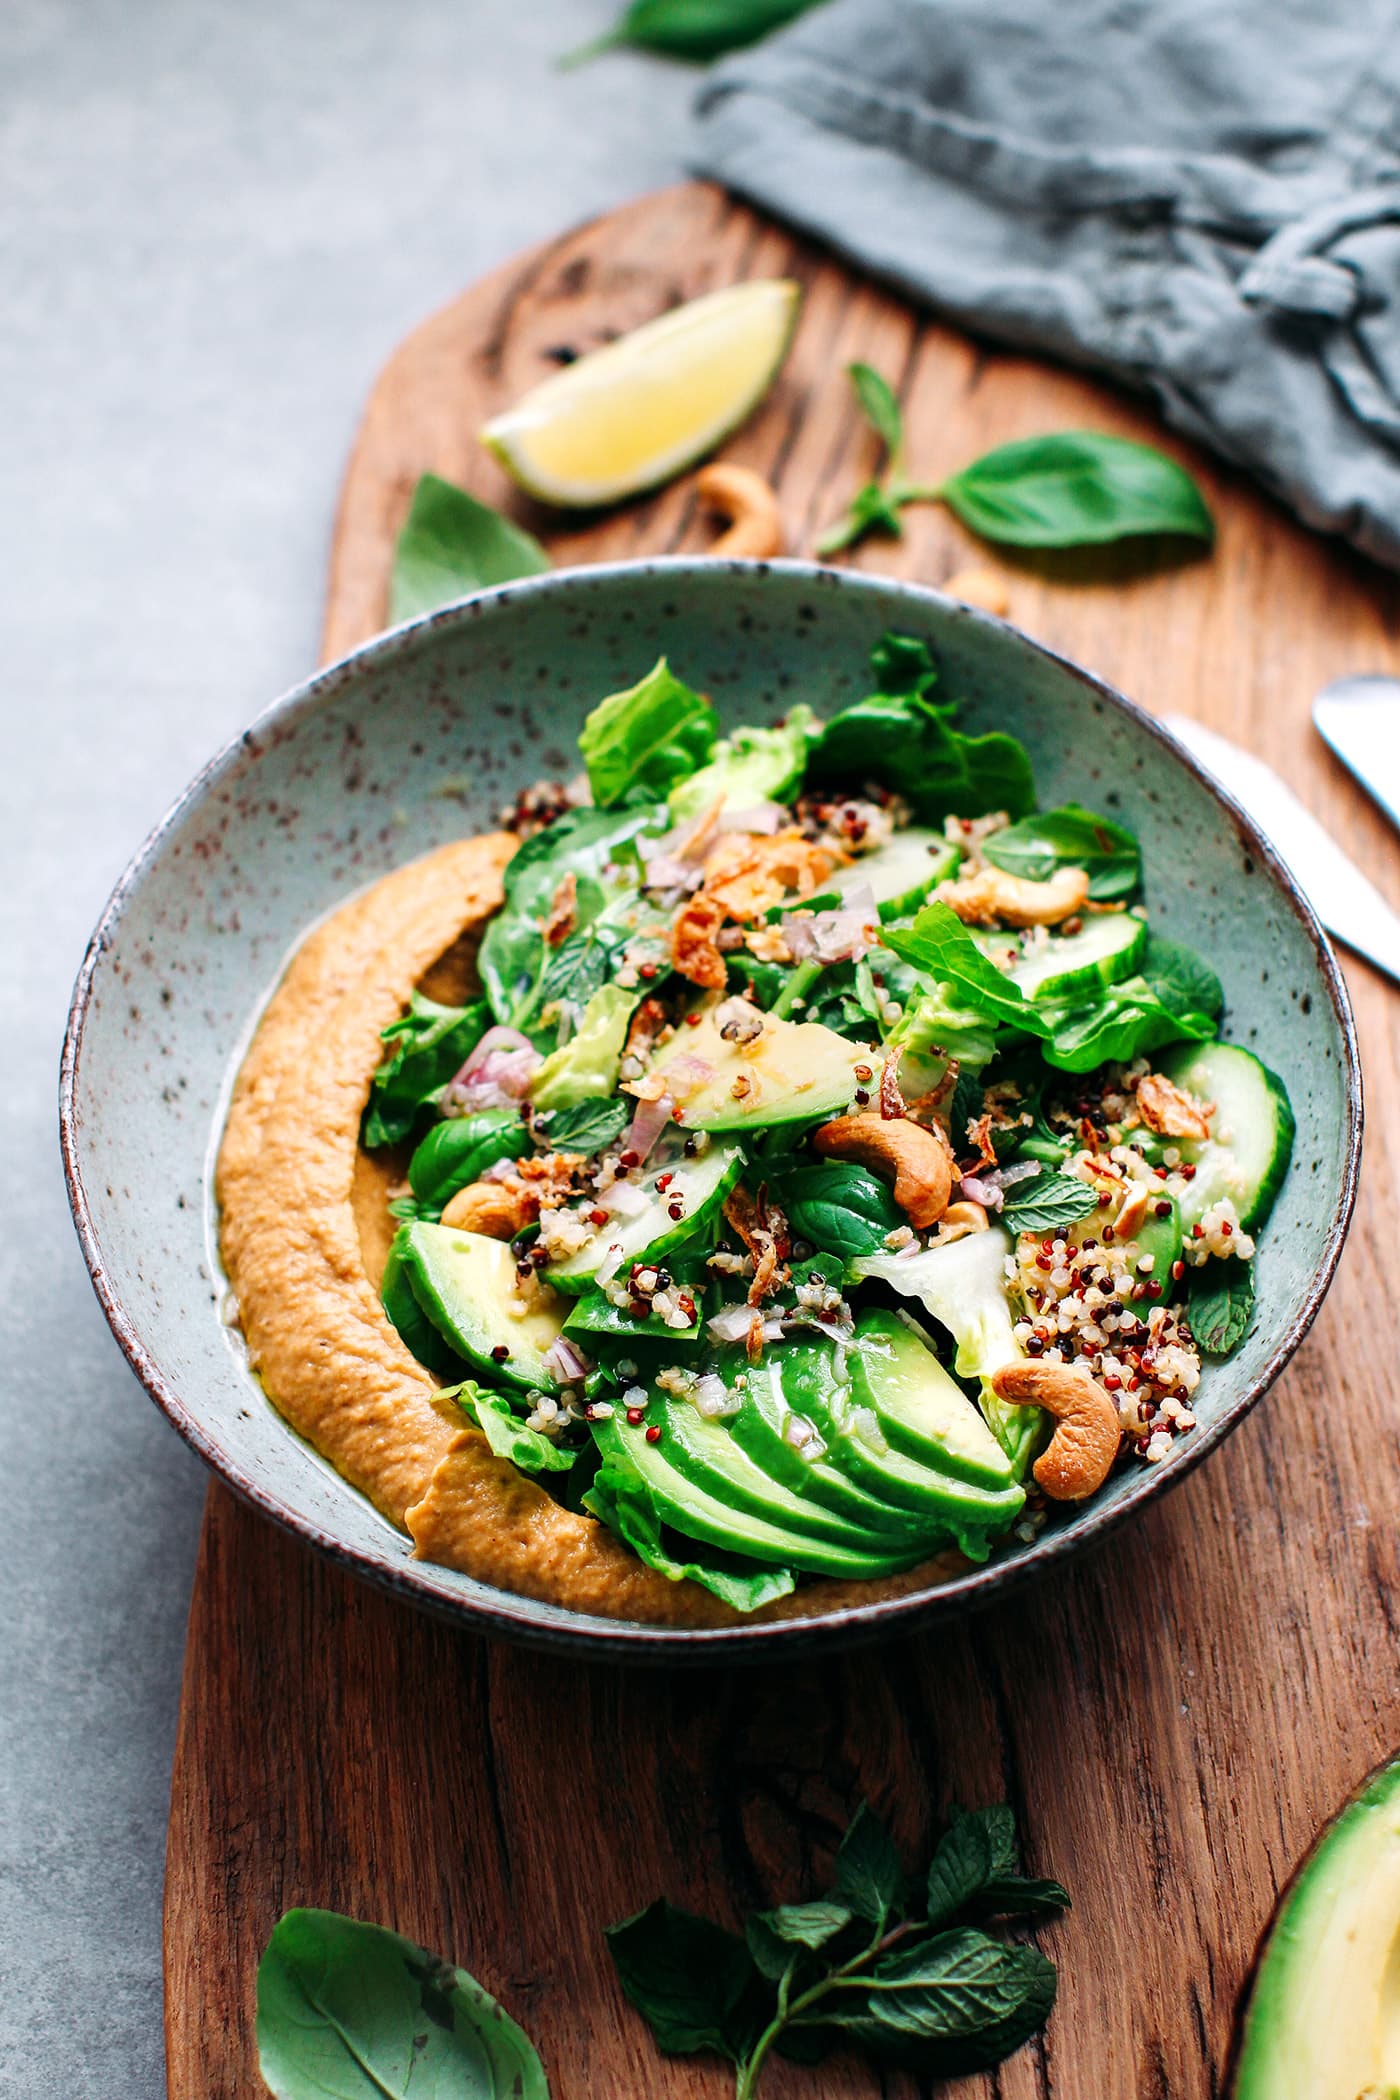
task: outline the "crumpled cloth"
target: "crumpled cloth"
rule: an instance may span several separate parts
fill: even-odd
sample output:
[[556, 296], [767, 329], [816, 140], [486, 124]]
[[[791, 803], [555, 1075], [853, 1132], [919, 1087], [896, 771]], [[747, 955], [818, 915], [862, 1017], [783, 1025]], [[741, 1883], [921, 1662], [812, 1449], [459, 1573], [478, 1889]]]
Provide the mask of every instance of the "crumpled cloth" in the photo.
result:
[[697, 100], [698, 168], [977, 332], [1110, 373], [1153, 393], [1170, 423], [1248, 470], [1312, 526], [1341, 533], [1378, 561], [1400, 568], [1400, 0], [830, 0], [771, 41], [730, 58], [708, 75]]

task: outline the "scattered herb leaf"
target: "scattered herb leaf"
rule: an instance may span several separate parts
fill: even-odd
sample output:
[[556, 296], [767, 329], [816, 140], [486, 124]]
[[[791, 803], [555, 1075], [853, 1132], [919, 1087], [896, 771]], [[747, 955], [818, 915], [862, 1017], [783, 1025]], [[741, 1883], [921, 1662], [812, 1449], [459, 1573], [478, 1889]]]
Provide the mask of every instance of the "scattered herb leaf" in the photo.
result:
[[[516, 1414], [508, 1397], [466, 1381], [451, 1392], [451, 1398], [477, 1423], [494, 1455], [508, 1460], [526, 1474], [570, 1470], [579, 1454], [579, 1447], [562, 1444], [533, 1429]], [[448, 1396], [440, 1392], [433, 1399], [437, 1406]]]
[[1077, 1177], [1046, 1168], [1033, 1179], [1029, 1178], [1013, 1185], [1007, 1193], [1002, 1213], [1002, 1221], [1012, 1232], [1043, 1231], [1071, 1224], [1093, 1212], [1099, 1206], [1095, 1189]]
[[1058, 548], [1103, 543], [1141, 534], [1175, 534], [1211, 541], [1215, 528], [1198, 486], [1180, 465], [1150, 446], [1092, 431], [1068, 431], [1016, 441], [994, 449], [942, 484], [937, 494], [972, 531], [997, 543]]
[[548, 1141], [551, 1149], [578, 1152], [590, 1157], [608, 1149], [631, 1121], [631, 1102], [624, 1098], [612, 1097], [585, 1101], [555, 1113], [548, 1123]]
[[775, 1191], [795, 1236], [836, 1257], [840, 1264], [883, 1247], [886, 1236], [907, 1222], [887, 1185], [858, 1164], [827, 1162], [802, 1164], [776, 1181]]
[[1251, 1320], [1255, 1297], [1252, 1263], [1233, 1257], [1212, 1260], [1190, 1272], [1188, 1315], [1191, 1332], [1202, 1351], [1209, 1356], [1229, 1355], [1245, 1336]]
[[414, 1151], [408, 1166], [408, 1181], [413, 1195], [428, 1212], [439, 1212], [455, 1193], [480, 1177], [500, 1160], [520, 1158], [531, 1149], [531, 1141], [519, 1113], [512, 1109], [490, 1109], [440, 1120], [429, 1130]]
[[1071, 804], [1059, 809], [1030, 815], [983, 841], [983, 856], [1007, 872], [1035, 882], [1046, 880], [1064, 865], [1082, 867], [1090, 876], [1089, 898], [1100, 902], [1131, 896], [1141, 880], [1140, 850], [1134, 834], [1115, 822]]
[[374, 1074], [363, 1126], [363, 1142], [370, 1149], [398, 1143], [408, 1137], [423, 1107], [460, 1068], [484, 1032], [490, 1017], [486, 1000], [476, 1000], [461, 1008], [441, 1006], [414, 990], [406, 1013], [381, 1033], [390, 1052]]
[[1202, 1014], [1218, 1021], [1224, 1006], [1224, 994], [1218, 974], [1188, 945], [1150, 933], [1142, 970], [1144, 979], [1162, 1003], [1176, 1012]]
[[454, 484], [434, 474], [424, 474], [416, 486], [409, 513], [396, 541], [390, 589], [391, 624], [424, 614], [471, 592], [545, 571], [552, 566], [549, 556], [532, 535]]
[[1179, 1039], [1206, 1040], [1216, 1035], [1215, 1018], [1196, 1012], [1175, 1009], [1162, 1001], [1141, 975], [1107, 987], [1091, 1005], [1047, 1006], [1041, 1011], [1048, 1039], [1043, 1048], [1047, 1063], [1070, 1072], [1086, 1072], [1108, 1061], [1128, 1062], [1140, 1055]]

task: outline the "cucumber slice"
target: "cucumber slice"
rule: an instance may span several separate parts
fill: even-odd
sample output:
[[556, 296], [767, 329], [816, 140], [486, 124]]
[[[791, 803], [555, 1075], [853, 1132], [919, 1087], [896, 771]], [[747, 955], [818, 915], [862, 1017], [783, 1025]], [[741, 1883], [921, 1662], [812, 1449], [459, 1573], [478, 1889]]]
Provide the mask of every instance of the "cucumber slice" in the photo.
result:
[[1180, 1201], [1182, 1224], [1188, 1231], [1214, 1203], [1227, 1199], [1233, 1203], [1243, 1229], [1254, 1232], [1265, 1224], [1289, 1166], [1296, 1124], [1284, 1083], [1253, 1054], [1234, 1044], [1212, 1043], [1176, 1046], [1156, 1059], [1157, 1069], [1182, 1090], [1214, 1106], [1210, 1137], [1203, 1141], [1175, 1139], [1183, 1159], [1197, 1168]]
[[482, 1235], [417, 1221], [403, 1227], [396, 1241], [405, 1274], [419, 1308], [452, 1349], [496, 1383], [553, 1394], [559, 1392], [561, 1382], [546, 1366], [544, 1357], [561, 1332], [564, 1307], [550, 1306], [547, 1294], [535, 1294], [529, 1308], [521, 1311], [515, 1260], [507, 1243]]
[[935, 830], [911, 826], [895, 835], [888, 844], [857, 859], [830, 879], [830, 888], [842, 897], [867, 884], [871, 887], [882, 921], [889, 921], [915, 912], [936, 885], [952, 876], [961, 858], [960, 849]]
[[[593, 1239], [576, 1253], [546, 1270], [549, 1281], [568, 1294], [581, 1295], [592, 1283], [602, 1263], [616, 1251], [622, 1257], [615, 1267], [622, 1273], [643, 1256], [654, 1263], [697, 1236], [717, 1220], [725, 1200], [743, 1172], [744, 1154], [737, 1145], [717, 1144], [695, 1160], [679, 1160], [673, 1166], [647, 1169], [646, 1208], [599, 1230]], [[657, 1174], [669, 1171], [672, 1177], [664, 1193], [655, 1189]], [[679, 1220], [672, 1215], [678, 1206], [682, 1214]]]
[[1029, 999], [1065, 999], [1077, 994], [1092, 993], [1135, 974], [1145, 952], [1148, 932], [1145, 921], [1126, 911], [1091, 915], [1076, 934], [1050, 935], [1048, 941], [1038, 943], [1018, 931], [980, 930], [972, 935], [978, 945]]
[[[717, 1131], [763, 1128], [788, 1122], [824, 1120], [849, 1108], [857, 1090], [870, 1088], [884, 1054], [839, 1035], [817, 1022], [791, 1022], [770, 1013], [762, 1016], [763, 1031], [750, 1043], [728, 1042], [720, 1035], [713, 1006], [702, 1010], [698, 1025], [682, 1027], [655, 1059], [652, 1070], [668, 1074], [676, 1067], [676, 1090], [685, 1127]], [[709, 1076], [688, 1086], [692, 1072], [678, 1061], [684, 1057], [709, 1067]], [[857, 1077], [857, 1066], [868, 1076]]]
[[878, 1345], [886, 1354], [856, 1353], [851, 1363], [853, 1400], [872, 1409], [891, 1447], [927, 1466], [981, 1486], [1004, 1489], [1013, 1483], [1010, 1463], [978, 1411], [940, 1363], [925, 1340], [893, 1312], [877, 1309], [862, 1314], [856, 1325], [857, 1338]]

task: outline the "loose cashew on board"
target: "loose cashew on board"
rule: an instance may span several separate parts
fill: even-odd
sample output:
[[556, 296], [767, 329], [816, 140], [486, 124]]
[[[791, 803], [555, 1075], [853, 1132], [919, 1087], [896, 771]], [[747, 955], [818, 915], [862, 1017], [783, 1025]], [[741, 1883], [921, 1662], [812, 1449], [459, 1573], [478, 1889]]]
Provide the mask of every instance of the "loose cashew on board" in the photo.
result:
[[1094, 1494], [1107, 1478], [1121, 1443], [1119, 1415], [1110, 1396], [1083, 1366], [1050, 1363], [1028, 1359], [1003, 1366], [990, 1380], [997, 1397], [1010, 1403], [1038, 1405], [1055, 1417], [1057, 1426], [1048, 1447], [1033, 1465], [1033, 1476], [1048, 1496], [1057, 1501], [1080, 1501]]
[[785, 539], [777, 498], [771, 486], [751, 469], [718, 461], [701, 469], [696, 478], [696, 493], [702, 503], [731, 522], [709, 549], [711, 556], [760, 559], [779, 555], [784, 551]]

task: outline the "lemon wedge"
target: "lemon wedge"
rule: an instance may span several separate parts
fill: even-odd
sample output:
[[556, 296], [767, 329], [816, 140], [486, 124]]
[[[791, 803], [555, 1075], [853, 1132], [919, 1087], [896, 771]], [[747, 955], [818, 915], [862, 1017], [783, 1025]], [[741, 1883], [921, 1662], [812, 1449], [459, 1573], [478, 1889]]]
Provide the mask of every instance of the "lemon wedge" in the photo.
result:
[[769, 388], [789, 347], [800, 300], [800, 286], [792, 280], [753, 280], [691, 301], [584, 357], [539, 385], [481, 430], [483, 441], [523, 490], [546, 503], [562, 508], [590, 508], [622, 500], [672, 477], [708, 452], [746, 419]]

